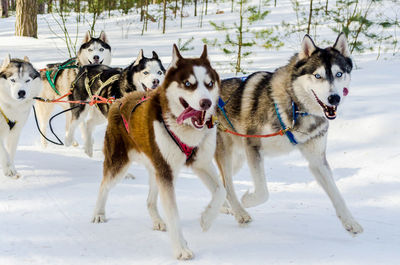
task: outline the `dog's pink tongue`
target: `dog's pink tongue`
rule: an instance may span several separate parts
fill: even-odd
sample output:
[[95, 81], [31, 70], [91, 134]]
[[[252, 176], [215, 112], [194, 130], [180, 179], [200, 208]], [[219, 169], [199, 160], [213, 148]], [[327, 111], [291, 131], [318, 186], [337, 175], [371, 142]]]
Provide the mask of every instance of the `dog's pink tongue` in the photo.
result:
[[190, 107], [187, 108], [181, 113], [177, 119], [177, 123], [180, 124], [182, 124], [184, 121], [185, 120], [194, 116], [200, 111], [198, 111]]

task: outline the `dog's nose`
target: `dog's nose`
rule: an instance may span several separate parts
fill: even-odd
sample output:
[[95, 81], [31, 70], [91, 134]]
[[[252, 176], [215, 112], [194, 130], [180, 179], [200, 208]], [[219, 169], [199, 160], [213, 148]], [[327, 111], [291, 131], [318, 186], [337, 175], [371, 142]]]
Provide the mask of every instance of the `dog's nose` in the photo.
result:
[[212, 104], [211, 100], [207, 99], [201, 99], [199, 103], [200, 103], [200, 105], [201, 109], [206, 110], [208, 110], [211, 106]]
[[95, 60], [99, 60], [100, 59], [98, 55], [96, 55], [92, 58]]
[[332, 105], [336, 106], [339, 105], [340, 100], [340, 96], [336, 94], [332, 95], [331, 94], [328, 98], [328, 102]]
[[18, 93], [19, 98], [21, 98], [25, 97], [26, 93], [24, 90], [19, 90]]
[[154, 84], [152, 85], [159, 85], [160, 81], [159, 79], [154, 79], [152, 83]]

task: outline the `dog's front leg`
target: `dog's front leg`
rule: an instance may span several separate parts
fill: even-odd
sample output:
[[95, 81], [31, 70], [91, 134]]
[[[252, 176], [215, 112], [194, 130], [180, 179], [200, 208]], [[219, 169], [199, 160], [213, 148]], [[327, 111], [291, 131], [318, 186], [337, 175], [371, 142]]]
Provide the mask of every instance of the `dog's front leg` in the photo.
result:
[[254, 193], [251, 193], [248, 191], [243, 195], [241, 199], [243, 206], [247, 208], [256, 206], [263, 203], [267, 201], [269, 196], [266, 180], [264, 166], [264, 161], [263, 157], [261, 153], [261, 140], [252, 138], [246, 138], [244, 143], [245, 147], [248, 164], [253, 179], [254, 185]]
[[210, 191], [212, 195], [212, 199], [205, 210], [202, 214], [200, 223], [203, 231], [207, 231], [210, 227], [212, 223], [216, 218], [225, 200], [226, 196], [226, 192], [216, 170], [211, 161], [201, 161], [196, 161], [192, 168], [194, 172], [195, 172]]
[[156, 169], [156, 177], [159, 188], [160, 193], [160, 197], [164, 210], [166, 217], [167, 230], [170, 236], [172, 242], [174, 255], [177, 259], [184, 260], [193, 259], [193, 252], [188, 248], [187, 243], [183, 236], [180, 224], [178, 211], [176, 201], [174, 186], [173, 175], [170, 169]]
[[355, 235], [363, 232], [362, 226], [355, 220], [347, 207], [345, 202], [338, 189], [332, 176], [332, 172], [326, 159], [326, 136], [323, 136], [310, 141], [303, 145], [299, 146], [301, 152], [304, 157], [308, 160], [310, 169], [317, 181], [328, 195], [336, 211], [337, 216], [341, 221], [344, 227], [347, 231], [353, 235]]
[[3, 140], [0, 140], [0, 157], [1, 165], [3, 170], [4, 176], [9, 177], [15, 178], [16, 179], [20, 177], [15, 168], [13, 162], [10, 157], [10, 155], [7, 150], [3, 142]]

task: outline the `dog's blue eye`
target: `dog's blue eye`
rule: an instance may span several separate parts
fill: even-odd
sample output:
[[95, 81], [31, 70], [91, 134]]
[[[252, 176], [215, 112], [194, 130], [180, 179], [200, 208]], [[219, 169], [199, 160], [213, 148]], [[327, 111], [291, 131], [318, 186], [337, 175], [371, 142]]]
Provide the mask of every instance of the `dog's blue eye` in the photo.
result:
[[150, 72], [146, 71], [142, 73], [145, 75], [148, 75], [149, 73]]
[[338, 72], [336, 75], [336, 77], [342, 77], [343, 73], [342, 72]]
[[104, 48], [100, 48], [99, 51], [102, 52], [104, 51]]
[[92, 49], [88, 49], [89, 52], [92, 52], [94, 50]]
[[15, 79], [10, 79], [11, 82], [15, 83]]
[[321, 79], [321, 75], [320, 74], [316, 74], [314, 75], [316, 79]]
[[158, 75], [162, 75], [163, 74], [162, 71], [158, 71]]
[[211, 81], [208, 83], [208, 87], [213, 87], [214, 84], [213, 81]]
[[192, 84], [188, 81], [186, 81], [185, 84], [186, 87], [190, 87], [191, 85]]

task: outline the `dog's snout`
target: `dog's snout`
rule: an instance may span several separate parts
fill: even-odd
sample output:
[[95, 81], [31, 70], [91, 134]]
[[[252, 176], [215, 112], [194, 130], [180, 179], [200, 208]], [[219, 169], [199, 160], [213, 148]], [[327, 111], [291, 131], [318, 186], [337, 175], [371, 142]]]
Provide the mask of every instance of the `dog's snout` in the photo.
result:
[[206, 110], [208, 110], [211, 106], [212, 104], [211, 100], [207, 99], [201, 99], [199, 103], [200, 103], [200, 105], [201, 109]]
[[94, 56], [93, 57], [94, 60], [99, 60], [101, 58], [97, 55], [96, 55]]
[[340, 99], [341, 99], [339, 95], [335, 94], [334, 95], [330, 95], [328, 98], [328, 102], [332, 105], [336, 106], [339, 105], [340, 101]]
[[154, 84], [152, 85], [159, 85], [160, 81], [159, 79], [154, 79], [152, 83]]
[[26, 94], [26, 91], [22, 90], [19, 90], [18, 93], [18, 97], [20, 98], [24, 98]]

